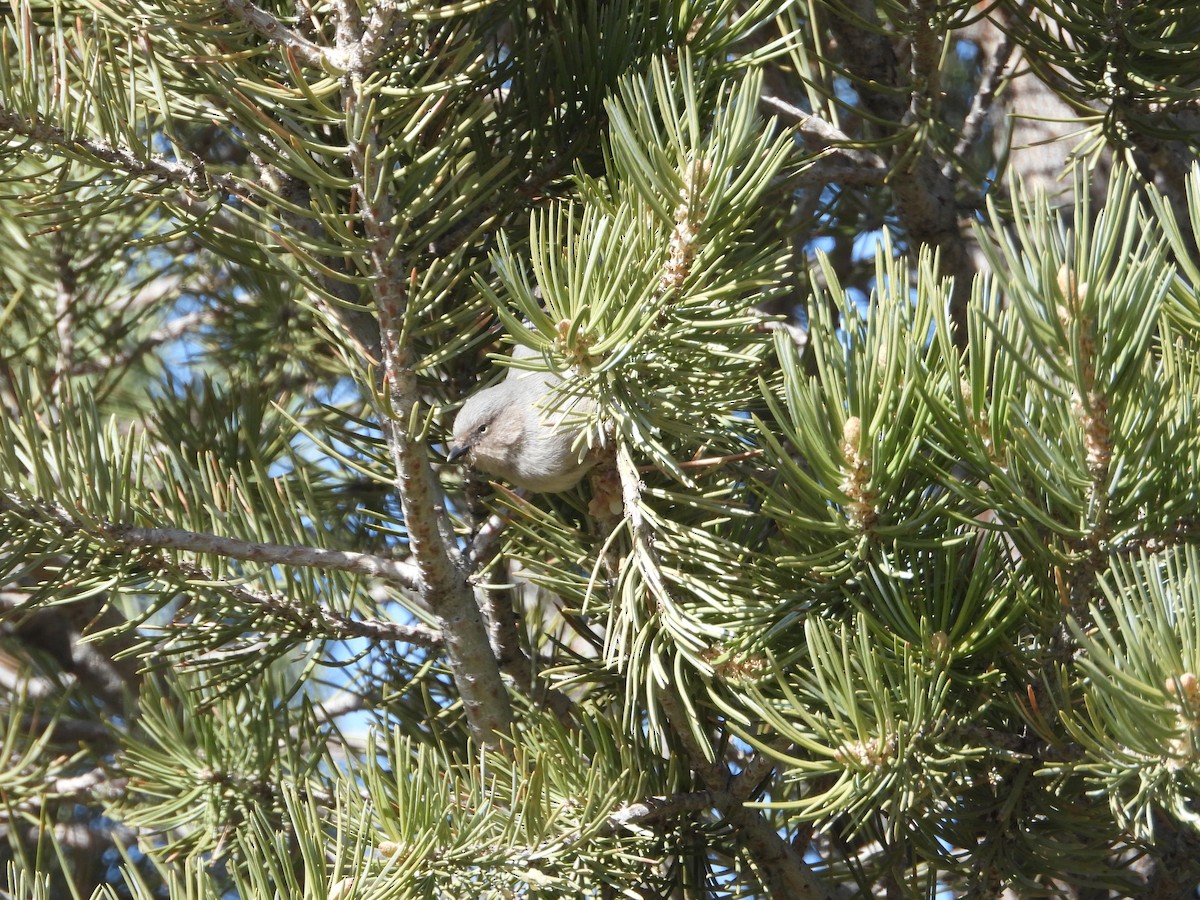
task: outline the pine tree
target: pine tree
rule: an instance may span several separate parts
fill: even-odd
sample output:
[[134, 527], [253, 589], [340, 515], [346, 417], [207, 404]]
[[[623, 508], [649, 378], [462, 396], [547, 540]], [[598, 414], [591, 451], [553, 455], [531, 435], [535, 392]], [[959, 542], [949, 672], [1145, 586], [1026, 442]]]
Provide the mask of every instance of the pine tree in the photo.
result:
[[[0, 42], [0, 701], [5, 713], [0, 778], [8, 896], [137, 898], [848, 897], [1191, 897], [1200, 881], [1200, 167], [1200, 22], [1184, 2], [866, 0], [407, 4], [394, 0], [24, 0], [12, 3]], [[573, 404], [592, 471], [561, 494], [524, 492], [445, 460], [455, 409], [514, 364], [563, 376], [549, 405]]]

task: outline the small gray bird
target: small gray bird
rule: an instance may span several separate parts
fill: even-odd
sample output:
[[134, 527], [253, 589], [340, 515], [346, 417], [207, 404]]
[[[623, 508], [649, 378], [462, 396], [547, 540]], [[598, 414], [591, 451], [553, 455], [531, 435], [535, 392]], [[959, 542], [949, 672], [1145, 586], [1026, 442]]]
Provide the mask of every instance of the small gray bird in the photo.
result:
[[[555, 386], [562, 382], [561, 377], [551, 372], [527, 370], [513, 367], [501, 383], [476, 392], [464, 403], [454, 422], [452, 443], [447, 456], [450, 463], [465, 457], [471, 466], [518, 486], [537, 492], [559, 492], [572, 488], [594, 464], [579, 440], [583, 430], [582, 419], [590, 409], [590, 401], [566, 398], [558, 405], [553, 395]], [[540, 351], [518, 344], [513, 353], [514, 360], [540, 356]]]

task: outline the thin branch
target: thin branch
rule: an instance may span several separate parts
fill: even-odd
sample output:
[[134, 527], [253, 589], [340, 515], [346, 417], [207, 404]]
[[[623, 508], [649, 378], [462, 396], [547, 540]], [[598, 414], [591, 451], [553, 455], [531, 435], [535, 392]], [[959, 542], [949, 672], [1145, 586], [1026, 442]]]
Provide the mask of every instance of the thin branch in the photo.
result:
[[[810, 158], [804, 162], [803, 167], [785, 175], [781, 180], [789, 186], [811, 189], [835, 183], [840, 187], [871, 186], [880, 186], [886, 183], [888, 169], [840, 164], [834, 156], [823, 155]], [[810, 191], [815, 197], [820, 198], [821, 190]]]
[[[983, 126], [991, 111], [1005, 69], [1010, 59], [1014, 46], [1011, 36], [1006, 32], [1001, 32], [1002, 36], [988, 62], [960, 133], [960, 137], [953, 150], [953, 159], [963, 159], [977, 143]], [[942, 172], [948, 176], [953, 172], [952, 163], [948, 161]]]
[[689, 764], [709, 791], [712, 802], [739, 835], [759, 873], [767, 896], [803, 900], [831, 900], [837, 895], [817, 877], [803, 858], [803, 852], [793, 847], [759, 811], [746, 807], [744, 802], [774, 763], [764, 760], [753, 762], [742, 771], [747, 777], [735, 776], [724, 763], [710, 762], [686, 723], [687, 713], [682, 704], [670, 691], [663, 691], [660, 696], [669, 724], [687, 754]]
[[[710, 468], [761, 457], [765, 451], [760, 449], [718, 456], [700, 457], [676, 463], [680, 469]], [[652, 471], [654, 467], [645, 467], [645, 471]]]
[[285, 25], [273, 14], [246, 0], [222, 0], [223, 5], [230, 14], [273, 43], [281, 45], [303, 64], [326, 71], [340, 72], [346, 68], [346, 58], [342, 51], [319, 46]]
[[[25, 501], [8, 491], [0, 491], [0, 513], [15, 513], [30, 521], [56, 528], [63, 534], [81, 534], [129, 549], [153, 548], [167, 550], [179, 550], [253, 562], [347, 571], [392, 582], [419, 593], [422, 589], [420, 574], [414, 566], [370, 554], [288, 545], [252, 542], [209, 534], [162, 528], [146, 528], [113, 524], [86, 526], [61, 507], [43, 500]], [[239, 586], [235, 588], [241, 600], [266, 608], [281, 619], [313, 628], [332, 638], [364, 637], [381, 640], [402, 641], [429, 647], [440, 647], [442, 637], [432, 629], [379, 620], [355, 619], [325, 608], [298, 607], [283, 597], [256, 593]], [[214, 580], [210, 573], [195, 565], [172, 563], [173, 567], [188, 577], [209, 582]]]
[[[343, 689], [333, 696], [319, 703], [314, 705], [314, 717], [318, 723], [327, 723], [339, 717], [363, 710], [376, 708], [382, 703], [378, 697], [367, 697], [360, 693]], [[296, 736], [300, 736], [299, 726], [294, 726], [291, 732]]]
[[764, 94], [759, 98], [762, 104], [792, 120], [806, 146], [812, 151], [821, 153], [821, 161], [829, 165], [828, 180], [843, 183], [862, 183], [881, 184], [888, 171], [887, 163], [877, 153], [854, 146], [855, 142], [831, 124], [818, 116], [811, 114], [780, 97]]
[[[692, 812], [715, 809], [714, 796], [710, 790], [697, 791], [669, 796], [654, 796], [625, 806], [610, 815], [595, 833], [596, 837], [607, 837], [615, 835], [628, 828], [648, 826]], [[584, 841], [584, 835], [577, 830], [561, 840], [567, 848]]]
[[119, 353], [81, 362], [71, 368], [70, 373], [75, 376], [98, 374], [125, 367], [163, 344], [170, 342], [192, 331], [197, 325], [210, 317], [208, 312], [202, 311], [179, 316], [153, 332], [131, 347], [126, 348]]
[[507, 522], [508, 517], [494, 512], [476, 532], [467, 550], [465, 557], [469, 570], [473, 572], [486, 568], [495, 557], [499, 549], [500, 540]]
[[209, 172], [202, 162], [187, 165], [156, 154], [139, 154], [128, 148], [114, 147], [106, 142], [69, 135], [62, 129], [36, 118], [30, 118], [0, 107], [0, 131], [36, 140], [44, 149], [57, 150], [70, 157], [103, 162], [133, 178], [142, 178], [168, 185], [181, 187], [194, 194], [203, 195], [215, 188], [229, 196], [248, 200], [250, 196], [240, 181], [229, 175]]
[[[762, 752], [758, 752], [751, 755], [734, 779], [729, 791], [731, 796], [738, 802], [744, 802], [750, 798], [776, 767], [777, 761], [768, 754]], [[782, 740], [775, 743], [775, 747], [780, 750], [784, 750], [788, 742]]]
[[[280, 595], [260, 593], [249, 589], [242, 585], [221, 585], [238, 602], [260, 607], [277, 618], [333, 639], [366, 638], [374, 640], [403, 642], [435, 649], [442, 648], [442, 637], [436, 630], [422, 626], [416, 626], [376, 619], [357, 619], [323, 607], [301, 607]], [[174, 567], [179, 573], [194, 580], [210, 584], [219, 580], [200, 566], [175, 563]]]
[[112, 778], [105, 768], [98, 766], [79, 774], [67, 776], [51, 776], [47, 778], [41, 790], [20, 800], [15, 808], [26, 814], [38, 815], [49, 803], [57, 804], [67, 801], [88, 805], [108, 805], [123, 798], [127, 793], [128, 779], [123, 777]]
[[329, 550], [304, 546], [254, 542], [208, 534], [165, 528], [146, 528], [114, 524], [101, 526], [100, 534], [109, 540], [129, 545], [216, 555], [226, 558], [280, 565], [337, 570], [376, 577], [399, 584], [411, 590], [419, 591], [423, 588], [420, 574], [414, 566], [382, 557], [350, 551]]
[[661, 796], [650, 797], [636, 803], [630, 804], [610, 815], [600, 831], [600, 835], [612, 835], [630, 826], [652, 824], [690, 812], [712, 809], [716, 806], [713, 793], [707, 790], [678, 794], [669, 797]]

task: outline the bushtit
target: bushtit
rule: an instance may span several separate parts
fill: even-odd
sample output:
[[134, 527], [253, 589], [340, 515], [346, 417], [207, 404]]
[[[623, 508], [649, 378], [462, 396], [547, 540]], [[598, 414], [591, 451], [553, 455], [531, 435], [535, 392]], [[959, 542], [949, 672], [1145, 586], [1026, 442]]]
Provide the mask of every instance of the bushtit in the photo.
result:
[[[554, 388], [563, 381], [556, 373], [533, 371], [513, 367], [502, 382], [474, 393], [460, 409], [453, 426], [453, 437], [447, 459], [452, 462], [465, 457], [470, 465], [520, 487], [539, 492], [559, 492], [573, 487], [594, 464], [579, 441], [583, 428], [582, 418], [591, 407], [588, 401], [554, 397]], [[513, 359], [526, 359], [541, 355], [534, 349], [518, 344], [513, 353]]]

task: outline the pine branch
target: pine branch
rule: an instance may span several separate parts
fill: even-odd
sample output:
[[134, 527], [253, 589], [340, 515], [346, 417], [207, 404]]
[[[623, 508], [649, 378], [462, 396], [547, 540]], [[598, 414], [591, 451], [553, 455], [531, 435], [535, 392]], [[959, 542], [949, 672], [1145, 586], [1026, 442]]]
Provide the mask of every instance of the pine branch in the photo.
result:
[[632, 825], [645, 826], [676, 817], [684, 813], [701, 811], [713, 808], [715, 804], [714, 794], [709, 789], [670, 796], [662, 796], [650, 797], [623, 807], [608, 818], [600, 830], [600, 835], [609, 835], [616, 834]]
[[[367, 240], [366, 256], [373, 275], [371, 286], [379, 318], [386, 406], [382, 418], [395, 471], [396, 484], [413, 559], [420, 574], [423, 597], [438, 619], [450, 665], [473, 736], [482, 744], [498, 749], [513, 725], [511, 707], [478, 605], [462, 562], [422, 435], [414, 428], [420, 403], [419, 387], [413, 367], [415, 361], [410, 329], [406, 328], [409, 274], [402, 254], [398, 252], [400, 212], [394, 206], [386, 173], [379, 168], [378, 123], [362, 122], [354, 131], [349, 157]], [[356, 94], [362, 87], [361, 77], [344, 89], [346, 108], [365, 110], [371, 106], [370, 100]], [[339, 42], [354, 40], [349, 12], [338, 27]]]
[[[308, 633], [316, 632], [331, 639], [365, 638], [374, 640], [402, 642], [434, 649], [441, 649], [442, 636], [434, 629], [375, 619], [356, 619], [323, 607], [300, 607], [281, 596], [265, 594], [240, 586], [228, 586], [235, 598], [248, 605], [260, 607], [270, 614], [301, 627]], [[210, 583], [215, 580], [212, 575], [200, 567], [177, 563], [174, 568], [190, 579]]]
[[[703, 790], [667, 796], [649, 797], [637, 802], [628, 804], [610, 815], [596, 832], [596, 836], [603, 837], [617, 835], [632, 826], [645, 827], [678, 817], [686, 813], [710, 810], [716, 805], [712, 791]], [[562, 839], [563, 844], [568, 847], [577, 844], [584, 839], [579, 831]]]
[[[317, 259], [316, 271], [310, 276], [323, 292], [338, 302], [330, 302], [317, 291], [313, 291], [312, 302], [334, 328], [351, 341], [361, 359], [376, 362], [379, 357], [378, 321], [361, 304], [359, 284], [345, 276], [349, 276], [346, 260], [340, 256], [321, 254]], [[323, 226], [315, 217], [302, 215], [294, 210], [305, 209], [315, 202], [309, 185], [276, 167], [268, 165], [263, 167], [260, 178], [263, 186], [285, 201], [278, 212], [282, 223], [319, 246], [323, 241]]]
[[[971, 285], [976, 269], [965, 238], [959, 226], [954, 177], [943, 172], [933, 154], [934, 148], [923, 141], [916, 145], [904, 147], [899, 157], [890, 161], [891, 173], [887, 182], [895, 199], [897, 216], [912, 242], [926, 245], [938, 253], [941, 275], [953, 278], [951, 310], [956, 325], [955, 336], [959, 343], [965, 342], [965, 313], [971, 294]], [[831, 25], [841, 47], [845, 67], [855, 81], [864, 105], [890, 131], [898, 135], [904, 127], [906, 109], [901, 97], [896, 56], [889, 36], [876, 25], [876, 9], [869, 0], [845, 0], [831, 18]]]
[[[422, 589], [420, 577], [415, 567], [382, 557], [353, 552], [255, 542], [175, 529], [137, 527], [107, 523], [85, 523], [57, 505], [38, 500], [26, 501], [6, 490], [0, 493], [0, 513], [13, 513], [28, 521], [58, 529], [64, 535], [83, 534], [103, 544], [131, 552], [152, 548], [185, 551], [253, 562], [344, 571], [380, 578], [418, 592]], [[239, 587], [239, 595], [255, 605], [266, 607], [282, 618], [314, 628], [334, 638], [358, 637], [407, 642], [430, 647], [438, 647], [441, 637], [431, 629], [376, 620], [359, 620], [322, 608], [299, 608], [285, 599], [251, 592]], [[170, 564], [190, 577], [209, 581], [213, 578], [199, 568]]]
[[[314, 718], [317, 723], [326, 723], [345, 715], [367, 709], [373, 709], [379, 705], [379, 698], [373, 696], [369, 697], [357, 692], [343, 689], [336, 694], [314, 705]], [[297, 727], [293, 727], [293, 733], [299, 738], [300, 733]]]
[[943, 35], [933, 27], [938, 4], [935, 0], [911, 0], [909, 5], [914, 32], [911, 44], [911, 86], [908, 115], [911, 121], [927, 121], [935, 114], [940, 84], [940, 63]]
[[247, 541], [210, 534], [165, 528], [147, 528], [111, 523], [91, 525], [73, 516], [63, 507], [40, 500], [24, 500], [14, 493], [0, 490], [0, 513], [14, 513], [33, 521], [61, 527], [65, 534], [84, 533], [130, 549], [153, 547], [160, 549], [181, 550], [247, 561], [312, 568], [325, 568], [381, 578], [418, 592], [424, 588], [417, 567], [383, 557], [355, 552]]
[[508, 733], [513, 723], [508, 698], [480, 611], [462, 565], [445, 537], [445, 513], [424, 444], [411, 433], [408, 427], [418, 402], [417, 385], [411, 367], [402, 363], [411, 356], [411, 349], [401, 343], [394, 298], [380, 297], [379, 304], [383, 349], [384, 377], [388, 392], [387, 434], [411, 550], [424, 588], [421, 594], [439, 620], [451, 667], [474, 737], [484, 745], [498, 747], [502, 735]]
[[[711, 794], [712, 802], [738, 834], [761, 876], [768, 896], [792, 898], [796, 900], [832, 900], [839, 895], [816, 877], [803, 857], [803, 853], [791, 845], [761, 813], [744, 805], [751, 792], [766, 773], [757, 764], [743, 772], [749, 777], [734, 776], [725, 764], [709, 762], [702, 747], [697, 743], [687, 722], [689, 717], [681, 702], [669, 691], [662, 691], [659, 697], [672, 729], [685, 751], [690, 766]], [[766, 766], [768, 772], [773, 762]]]
[[[813, 874], [803, 858], [757, 811], [746, 808], [743, 802], [775, 763], [762, 757], [736, 778], [725, 764], [708, 762], [708, 755], [698, 742], [690, 726], [687, 712], [672, 690], [666, 689], [657, 694], [672, 730], [685, 748], [690, 765], [712, 795], [713, 803], [740, 833], [752, 858], [764, 878], [769, 895], [803, 900], [834, 896]], [[627, 446], [618, 447], [617, 462], [625, 514], [633, 539], [633, 553], [650, 593], [661, 602], [667, 598], [667, 588], [660, 568], [651, 530], [641, 512], [641, 481]]]

